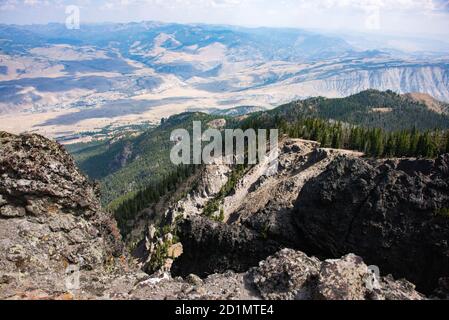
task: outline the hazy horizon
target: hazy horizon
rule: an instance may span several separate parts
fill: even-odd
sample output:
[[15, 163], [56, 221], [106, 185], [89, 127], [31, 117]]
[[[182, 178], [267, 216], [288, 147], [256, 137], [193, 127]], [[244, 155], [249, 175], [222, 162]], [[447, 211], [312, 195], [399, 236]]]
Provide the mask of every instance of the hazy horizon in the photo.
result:
[[89, 0], [0, 0], [0, 24], [33, 24], [64, 23], [67, 18], [66, 7], [72, 5], [79, 7], [81, 24], [104, 23], [123, 23], [147, 21], [157, 21], [167, 23], [176, 23], [228, 25], [247, 27], [262, 27], [295, 28], [333, 32], [350, 32], [440, 38], [444, 39], [449, 33], [449, 1], [445, 0], [323, 0], [284, 0], [275, 2], [267, 0], [107, 0], [93, 1]]

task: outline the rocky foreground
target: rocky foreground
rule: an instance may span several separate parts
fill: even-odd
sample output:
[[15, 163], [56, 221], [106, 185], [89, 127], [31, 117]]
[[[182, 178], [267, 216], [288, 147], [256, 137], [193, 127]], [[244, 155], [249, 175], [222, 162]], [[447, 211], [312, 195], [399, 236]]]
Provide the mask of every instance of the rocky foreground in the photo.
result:
[[[319, 299], [330, 300], [351, 299], [362, 300], [447, 298], [449, 249], [449, 219], [443, 214], [449, 206], [449, 156], [434, 161], [416, 160], [370, 161], [359, 159], [361, 155], [346, 151], [321, 149], [313, 142], [285, 141], [280, 159], [280, 171], [274, 175], [265, 175], [267, 163], [251, 168], [222, 203], [223, 222], [202, 215], [202, 209], [228, 181], [230, 169], [223, 167], [209, 167], [198, 176], [194, 189], [180, 200], [178, 194], [145, 211], [134, 222], [134, 230], [128, 239], [122, 240], [112, 216], [101, 209], [96, 186], [88, 182], [62, 147], [38, 135], [12, 135], [0, 132], [0, 299]], [[367, 264], [375, 264], [381, 271], [377, 274]], [[155, 219], [155, 209], [166, 213]], [[171, 231], [161, 235], [160, 226]]]

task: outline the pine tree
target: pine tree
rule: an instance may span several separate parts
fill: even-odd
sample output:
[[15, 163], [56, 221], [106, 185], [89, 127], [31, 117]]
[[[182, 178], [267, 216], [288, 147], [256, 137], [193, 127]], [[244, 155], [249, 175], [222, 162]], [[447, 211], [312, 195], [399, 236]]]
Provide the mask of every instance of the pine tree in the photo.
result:
[[416, 155], [417, 150], [419, 141], [419, 137], [420, 135], [415, 126], [411, 134], [411, 138], [409, 150], [407, 155], [411, 156]]
[[425, 136], [421, 134], [419, 137], [418, 143], [416, 151], [416, 155], [419, 156], [425, 156], [425, 155], [427, 152], [427, 144], [425, 138]]
[[385, 155], [388, 157], [392, 157], [395, 156], [395, 141], [393, 136], [391, 135], [389, 135], [387, 139], [387, 142], [385, 147], [384, 154]]
[[323, 135], [322, 133], [320, 141], [321, 147], [323, 147], [324, 148], [329, 146], [330, 142], [329, 134], [328, 133], [326, 129], [323, 129]]
[[375, 129], [370, 133], [369, 150], [369, 154], [373, 156], [377, 157], [382, 155], [384, 151], [384, 146], [382, 133], [380, 129]]
[[446, 141], [445, 148], [444, 152], [447, 153], [449, 153], [449, 131], [446, 135]]

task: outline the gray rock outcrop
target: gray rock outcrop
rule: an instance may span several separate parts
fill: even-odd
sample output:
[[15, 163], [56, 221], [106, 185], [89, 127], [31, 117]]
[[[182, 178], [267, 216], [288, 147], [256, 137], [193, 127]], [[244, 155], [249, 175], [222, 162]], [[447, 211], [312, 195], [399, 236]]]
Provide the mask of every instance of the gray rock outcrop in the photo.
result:
[[265, 238], [260, 234], [241, 226], [232, 226], [212, 221], [204, 217], [192, 217], [179, 223], [177, 232], [179, 239], [183, 246], [183, 253], [174, 263], [172, 271], [175, 275], [186, 276], [192, 273], [202, 276], [205, 276], [216, 273], [221, 273], [231, 270], [238, 272], [244, 272], [280, 249], [279, 244]]
[[18, 136], [0, 132], [0, 278], [7, 279], [8, 287], [1, 290], [2, 296], [20, 289], [25, 291], [35, 288], [54, 287], [64, 291], [68, 272], [73, 269], [87, 270], [102, 269], [107, 266], [112, 267], [123, 253], [121, 238], [114, 219], [102, 210], [99, 203], [97, 187], [88, 182], [76, 167], [71, 157], [57, 144], [37, 135], [24, 135]]
[[259, 266], [247, 272], [250, 280], [264, 299], [277, 300], [396, 300], [421, 300], [425, 297], [417, 292], [412, 284], [404, 280], [396, 281], [390, 276], [382, 277], [377, 274], [373, 280], [370, 270], [360, 257], [350, 254], [340, 259], [321, 261], [315, 258], [311, 258], [301, 252], [288, 249], [284, 249], [266, 260], [261, 262]]
[[444, 213], [449, 207], [449, 154], [434, 160], [400, 160], [374, 161], [343, 157], [339, 158], [332, 163], [325, 172], [305, 185], [298, 197], [295, 207], [295, 222], [306, 247], [313, 253], [321, 256], [337, 258], [350, 252], [360, 255], [370, 264], [378, 265], [384, 272], [408, 279], [417, 285], [423, 291], [429, 293], [437, 287], [439, 279], [449, 275], [449, 219]]

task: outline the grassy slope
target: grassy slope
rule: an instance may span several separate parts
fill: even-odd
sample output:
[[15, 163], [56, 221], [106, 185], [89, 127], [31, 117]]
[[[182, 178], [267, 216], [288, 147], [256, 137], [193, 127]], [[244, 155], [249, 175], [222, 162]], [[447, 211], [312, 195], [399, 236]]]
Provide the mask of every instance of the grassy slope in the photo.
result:
[[[107, 205], [117, 198], [124, 198], [153, 182], [160, 180], [164, 175], [172, 171], [175, 167], [171, 162], [169, 156], [173, 144], [170, 140], [171, 132], [178, 128], [185, 128], [191, 131], [192, 121], [199, 120], [207, 123], [216, 117], [199, 113], [183, 114], [172, 117], [160, 126], [149, 130], [137, 137], [123, 139], [117, 142], [110, 144], [106, 142], [83, 147], [77, 146], [71, 150], [81, 169], [92, 179], [99, 180], [101, 184], [102, 198], [103, 204]], [[128, 158], [123, 168], [118, 159], [122, 159], [125, 153]]]

